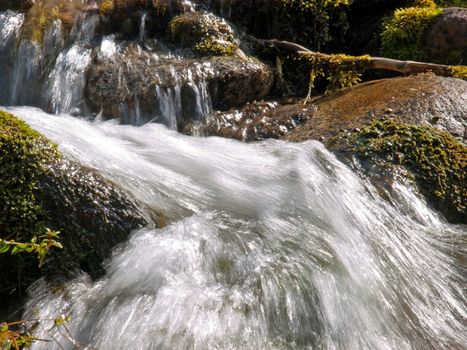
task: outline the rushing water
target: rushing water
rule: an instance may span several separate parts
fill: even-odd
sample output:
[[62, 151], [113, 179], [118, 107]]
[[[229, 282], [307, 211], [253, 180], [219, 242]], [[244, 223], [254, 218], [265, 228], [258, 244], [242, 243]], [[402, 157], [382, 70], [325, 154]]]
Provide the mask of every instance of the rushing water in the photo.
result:
[[[64, 115], [54, 116], [30, 107], [17, 107], [8, 109], [58, 143], [62, 152], [126, 189], [144, 203], [167, 214], [169, 223], [162, 229], [146, 228], [132, 233], [130, 240], [118, 248], [107, 264], [105, 277], [92, 283], [84, 274], [59, 290], [50, 290], [44, 282], [38, 282], [31, 291], [25, 317], [31, 317], [36, 307], [41, 318], [53, 318], [61, 314], [71, 314], [70, 331], [79, 342], [103, 349], [465, 349], [467, 338], [465, 242], [467, 237], [464, 226], [448, 225], [434, 213], [408, 188], [400, 184], [395, 185], [394, 205], [381, 199], [373, 187], [341, 163], [317, 141], [294, 144], [275, 141], [247, 144], [225, 139], [186, 137], [155, 123], [138, 127], [92, 122]], [[60, 340], [62, 348], [54, 343], [35, 343], [33, 349], [73, 349], [72, 345], [48, 325], [37, 328], [37, 336]]]

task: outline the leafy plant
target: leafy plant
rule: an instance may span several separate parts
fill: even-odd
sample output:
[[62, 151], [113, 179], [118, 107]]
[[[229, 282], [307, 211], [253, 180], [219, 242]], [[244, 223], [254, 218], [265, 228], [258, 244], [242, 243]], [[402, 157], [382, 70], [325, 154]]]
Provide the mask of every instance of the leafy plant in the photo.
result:
[[442, 12], [440, 8], [424, 7], [411, 7], [396, 10], [393, 16], [385, 22], [384, 29], [381, 35], [382, 47], [382, 52], [383, 56], [405, 60], [427, 60], [423, 51], [423, 39], [427, 29]]
[[20, 253], [33, 253], [37, 254], [39, 268], [43, 265], [45, 257], [49, 250], [53, 247], [63, 249], [63, 245], [55, 239], [59, 237], [59, 232], [51, 230], [47, 228], [45, 234], [38, 237], [36, 236], [33, 237], [30, 242], [26, 243], [17, 242], [13, 240], [8, 240], [0, 239], [0, 253], [5, 253], [11, 250], [11, 254], [14, 255]]

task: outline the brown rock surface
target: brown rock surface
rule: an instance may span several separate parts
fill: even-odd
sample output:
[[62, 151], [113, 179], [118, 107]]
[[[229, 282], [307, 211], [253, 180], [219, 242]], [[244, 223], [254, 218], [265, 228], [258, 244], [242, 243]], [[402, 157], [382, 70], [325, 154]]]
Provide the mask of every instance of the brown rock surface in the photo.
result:
[[286, 135], [285, 139], [292, 141], [301, 141], [309, 139], [327, 139], [335, 135], [340, 130], [358, 128], [372, 120], [388, 117], [395, 117], [407, 122], [431, 125], [449, 132], [459, 139], [465, 141], [467, 124], [467, 82], [459, 79], [447, 78], [425, 75], [419, 75], [400, 78], [395, 78], [369, 82], [350, 88], [329, 96], [317, 99], [313, 103], [316, 109], [305, 124], [296, 128], [293, 132]]

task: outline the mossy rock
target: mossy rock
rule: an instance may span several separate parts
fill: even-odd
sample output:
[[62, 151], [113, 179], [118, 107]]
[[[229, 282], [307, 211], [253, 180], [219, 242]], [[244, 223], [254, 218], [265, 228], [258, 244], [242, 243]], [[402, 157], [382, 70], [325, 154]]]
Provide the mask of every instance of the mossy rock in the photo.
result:
[[190, 12], [174, 17], [171, 21], [168, 28], [170, 37], [173, 42], [184, 47], [189, 48], [198, 54], [203, 55], [233, 55], [238, 47], [238, 44], [233, 29], [222, 19], [212, 14], [203, 12]]
[[27, 286], [43, 275], [54, 280], [71, 277], [75, 271], [82, 270], [94, 277], [100, 276], [103, 272], [102, 261], [109, 255], [112, 248], [117, 244], [124, 241], [132, 230], [157, 221], [157, 215], [148, 211], [139, 209], [133, 199], [110, 183], [91, 171], [83, 168], [60, 155], [55, 145], [16, 117], [8, 113], [0, 112], [0, 238], [27, 242], [34, 236], [45, 234], [46, 228], [61, 231], [59, 239], [63, 246], [62, 250], [52, 249], [40, 270], [35, 256], [0, 254], [0, 296], [2, 300], [2, 308], [22, 293]]
[[360, 160], [384, 169], [389, 167], [398, 166], [405, 168], [416, 183], [420, 192], [425, 196], [429, 204], [439, 211], [450, 221], [454, 223], [467, 223], [467, 147], [448, 133], [431, 127], [406, 123], [396, 119], [376, 120], [359, 129], [341, 133], [327, 142], [328, 148], [342, 155], [350, 155], [355, 156]]
[[381, 33], [382, 51], [382, 56], [405, 60], [412, 60], [425, 61], [429, 59], [424, 51], [424, 42], [427, 30], [433, 25], [437, 17], [442, 14], [442, 10], [438, 8], [428, 7], [411, 7], [407, 8], [402, 8], [395, 11], [393, 16], [385, 22], [383, 32]]

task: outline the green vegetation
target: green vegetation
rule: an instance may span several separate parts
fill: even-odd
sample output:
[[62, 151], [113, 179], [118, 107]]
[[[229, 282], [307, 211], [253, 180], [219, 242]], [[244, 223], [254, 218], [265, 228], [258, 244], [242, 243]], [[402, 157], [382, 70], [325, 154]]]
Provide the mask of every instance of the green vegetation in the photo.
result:
[[47, 172], [47, 164], [58, 158], [59, 154], [55, 146], [45, 138], [14, 116], [8, 113], [0, 111], [0, 199], [0, 230], [2, 237], [8, 239], [13, 238], [23, 240], [28, 240], [34, 236], [40, 236], [47, 231], [41, 219], [43, 212], [36, 198], [38, 187], [38, 179]]
[[299, 56], [289, 57], [287, 61], [286, 75], [288, 75], [287, 80], [292, 81], [295, 85], [298, 81], [309, 78], [308, 83], [308, 89], [314, 88], [316, 81], [323, 77], [326, 81], [326, 86], [325, 93], [330, 94], [342, 88], [348, 87], [359, 83], [361, 79], [361, 75], [365, 69], [369, 60], [370, 56], [350, 56], [342, 54], [307, 53]]
[[277, 22], [281, 29], [280, 35], [282, 38], [302, 43], [316, 50], [321, 50], [324, 45], [332, 39], [331, 30], [331, 23], [334, 28], [340, 27], [336, 34], [340, 36], [344, 34], [348, 27], [345, 10], [353, 0], [277, 0], [278, 4], [269, 6], [277, 8], [276, 18]]
[[462, 79], [467, 80], [467, 66], [453, 66], [452, 65], [451, 70], [452, 77]]
[[393, 17], [386, 21], [384, 25], [384, 29], [381, 35], [382, 49], [382, 55], [388, 57], [405, 60], [418, 60], [422, 61], [427, 59], [423, 51], [423, 39], [427, 29], [442, 12], [441, 9], [430, 7], [410, 7], [396, 10]]
[[349, 133], [342, 133], [329, 141], [328, 146], [334, 149], [336, 145], [343, 144], [347, 146], [347, 150], [361, 159], [387, 167], [387, 165], [403, 166], [411, 172], [422, 194], [424, 194], [430, 203], [439, 210], [449, 219], [455, 222], [465, 220], [467, 201], [467, 147], [448, 133], [431, 127], [404, 123], [395, 119], [372, 121], [360, 130]]
[[61, 249], [64, 247], [55, 239], [58, 238], [59, 232], [48, 229], [46, 229], [46, 234], [39, 236], [40, 241], [38, 241], [38, 237], [36, 236], [33, 237], [30, 242], [26, 243], [19, 242], [12, 240], [8, 240], [0, 239], [0, 254], [5, 253], [11, 250], [11, 254], [14, 255], [20, 253], [33, 253], [37, 254], [38, 260], [38, 266], [40, 267], [43, 265], [45, 257], [48, 252], [52, 247], [56, 247]]
[[233, 29], [222, 19], [207, 13], [194, 12], [192, 13], [187, 13], [174, 17], [169, 24], [169, 33], [173, 41], [185, 47], [191, 48], [195, 52], [201, 55], [232, 55], [238, 47]]
[[26, 15], [25, 21], [22, 30], [22, 36], [38, 43], [42, 43], [44, 38], [44, 32], [55, 20], [60, 20], [62, 27], [65, 31], [70, 30], [74, 22], [76, 13], [80, 10], [84, 3], [79, 0], [72, 0], [68, 1], [58, 0], [37, 0], [29, 10]]

